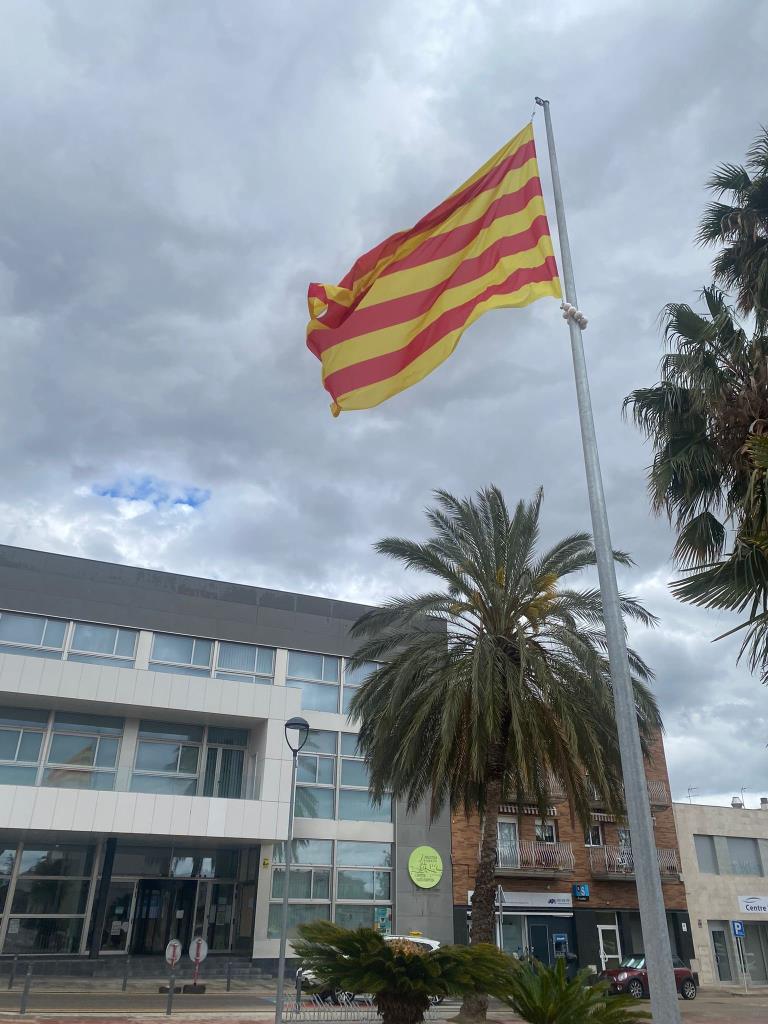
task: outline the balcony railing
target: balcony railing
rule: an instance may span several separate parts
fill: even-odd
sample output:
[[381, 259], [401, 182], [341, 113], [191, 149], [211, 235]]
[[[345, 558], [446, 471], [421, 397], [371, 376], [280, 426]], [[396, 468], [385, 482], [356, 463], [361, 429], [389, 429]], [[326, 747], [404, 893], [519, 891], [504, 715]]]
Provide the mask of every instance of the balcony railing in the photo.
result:
[[573, 851], [570, 843], [555, 842], [555, 843], [522, 840], [516, 843], [499, 845], [496, 870], [501, 873], [511, 873], [545, 875], [554, 875], [573, 872], [575, 864]]
[[[652, 806], [666, 806], [670, 804], [669, 792], [666, 783], [660, 780], [647, 780], [647, 788], [649, 797], [649, 801]], [[594, 785], [588, 783], [589, 798], [591, 806], [603, 806], [606, 801]], [[622, 802], [624, 796], [622, 787], [620, 791]]]
[[[633, 852], [630, 847], [619, 845], [608, 845], [600, 847], [589, 847], [590, 870], [593, 876], [599, 878], [635, 878], [635, 868]], [[662, 879], [676, 878], [680, 871], [677, 852], [675, 849], [667, 849], [657, 848], [657, 856]]]

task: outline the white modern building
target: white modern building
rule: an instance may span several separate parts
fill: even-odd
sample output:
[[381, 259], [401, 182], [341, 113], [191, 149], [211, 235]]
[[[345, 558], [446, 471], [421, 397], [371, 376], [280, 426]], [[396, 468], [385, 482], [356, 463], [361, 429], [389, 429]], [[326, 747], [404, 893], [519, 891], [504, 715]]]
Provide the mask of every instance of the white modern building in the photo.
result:
[[[681, 803], [673, 805], [696, 959], [701, 985], [742, 986], [745, 967], [748, 985], [768, 985], [768, 798], [761, 798], [761, 809], [746, 809], [739, 798], [734, 797], [732, 806], [711, 806]], [[741, 922], [744, 934], [740, 943], [736, 940], [734, 922]]]
[[[77, 955], [160, 954], [170, 938], [204, 935], [212, 951], [270, 962], [277, 956], [284, 839], [287, 835], [291, 763], [284, 735], [285, 720], [301, 713], [312, 729], [299, 759], [294, 854], [290, 891], [290, 924], [329, 917], [345, 925], [374, 924], [382, 930], [418, 931], [447, 942], [453, 938], [449, 817], [429, 827], [426, 812], [408, 817], [389, 801], [375, 807], [368, 798], [366, 768], [357, 755], [355, 725], [346, 715], [350, 699], [366, 672], [352, 672], [346, 659], [355, 652], [348, 629], [365, 607], [331, 600], [0, 546], [0, 953]], [[439, 851], [444, 875], [435, 887], [422, 890], [407, 875], [409, 853], [424, 843]]]

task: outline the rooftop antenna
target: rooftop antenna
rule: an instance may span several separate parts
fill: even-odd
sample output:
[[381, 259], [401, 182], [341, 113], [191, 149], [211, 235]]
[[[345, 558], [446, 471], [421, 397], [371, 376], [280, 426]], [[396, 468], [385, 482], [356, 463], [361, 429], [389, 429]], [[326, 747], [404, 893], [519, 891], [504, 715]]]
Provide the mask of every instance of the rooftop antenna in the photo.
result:
[[742, 804], [746, 809], [746, 806], [744, 800], [744, 793], [749, 789], [746, 787], [742, 787], [740, 791], [741, 795]]
[[689, 786], [687, 791], [688, 795], [689, 803], [692, 803], [692, 798], [698, 794], [698, 788], [696, 787]]

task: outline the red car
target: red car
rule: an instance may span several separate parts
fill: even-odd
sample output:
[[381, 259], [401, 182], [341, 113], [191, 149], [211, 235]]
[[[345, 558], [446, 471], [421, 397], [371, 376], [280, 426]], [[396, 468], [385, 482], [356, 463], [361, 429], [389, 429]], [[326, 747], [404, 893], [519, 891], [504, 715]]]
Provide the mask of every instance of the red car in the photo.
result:
[[[638, 999], [649, 996], [649, 986], [645, 959], [645, 955], [633, 955], [624, 958], [619, 967], [602, 971], [600, 977], [610, 982], [612, 993], [625, 993]], [[696, 981], [692, 972], [679, 958], [672, 956], [677, 991], [684, 1000], [693, 1000], [697, 993]]]

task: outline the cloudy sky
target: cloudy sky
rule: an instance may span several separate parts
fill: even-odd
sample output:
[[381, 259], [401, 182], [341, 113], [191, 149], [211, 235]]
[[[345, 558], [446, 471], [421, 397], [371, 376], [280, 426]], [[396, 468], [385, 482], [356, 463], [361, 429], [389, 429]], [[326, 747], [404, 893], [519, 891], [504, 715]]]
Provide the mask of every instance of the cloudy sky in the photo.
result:
[[[505, 3], [501, 0], [390, 0], [306, 0], [270, 5], [249, 0], [151, 0], [98, 4], [82, 0], [4, 0], [0, 58], [0, 321], [3, 487], [0, 493], [0, 542], [374, 603], [406, 582], [370, 548], [384, 534], [419, 535], [433, 486], [465, 493], [493, 481], [514, 501], [543, 484], [546, 540], [589, 525], [566, 328], [553, 301], [489, 314], [468, 332], [453, 358], [419, 386], [375, 410], [331, 419], [316, 360], [304, 347], [307, 282], [338, 280], [358, 255], [396, 229], [407, 227], [473, 172], [530, 118], [535, 93], [551, 99], [581, 306], [590, 319], [586, 342], [614, 543], [632, 552], [638, 567], [622, 581], [662, 618], [659, 630], [633, 638], [656, 670], [675, 796], [727, 800], [745, 786], [748, 806], [768, 793], [768, 691], [734, 663], [735, 644], [709, 642], [728, 624], [678, 604], [667, 593], [672, 533], [648, 512], [643, 476], [650, 453], [620, 415], [621, 399], [634, 387], [653, 383], [661, 350], [657, 316], [667, 300], [695, 301], [712, 257], [692, 244], [709, 171], [721, 160], [740, 160], [763, 119], [768, 8], [744, 2]], [[542, 115], [535, 117], [545, 194], [549, 197]]]

